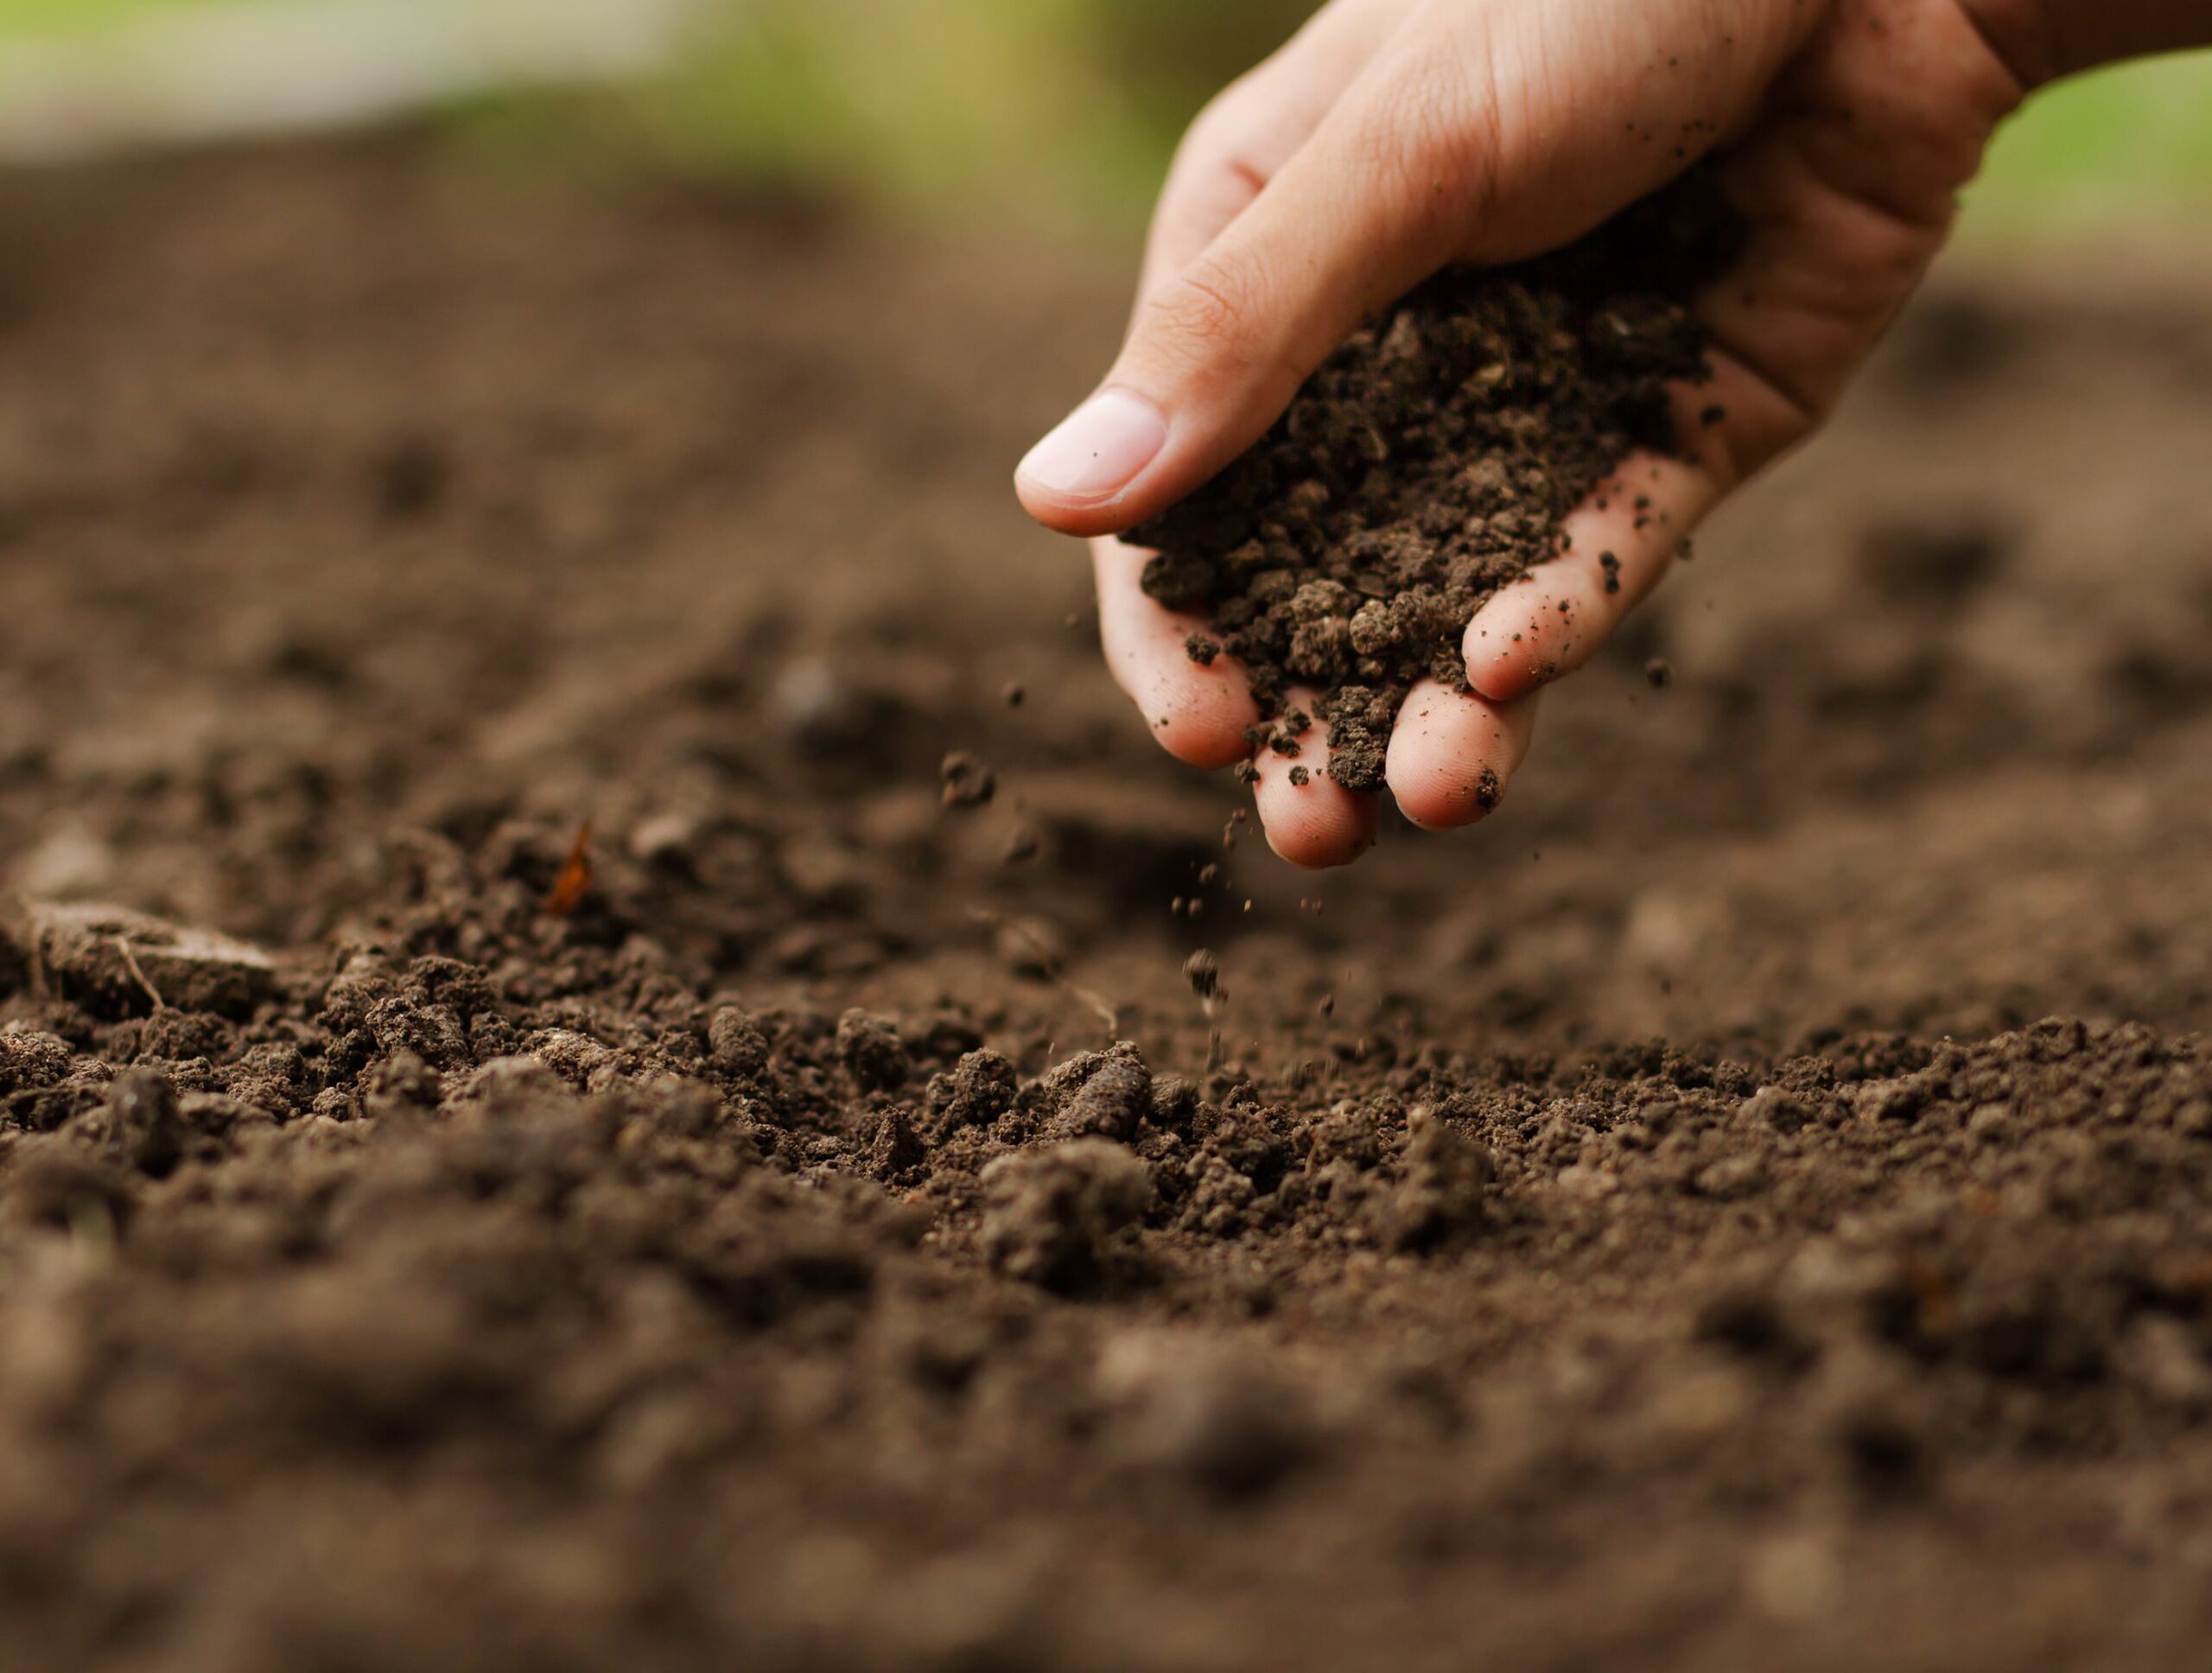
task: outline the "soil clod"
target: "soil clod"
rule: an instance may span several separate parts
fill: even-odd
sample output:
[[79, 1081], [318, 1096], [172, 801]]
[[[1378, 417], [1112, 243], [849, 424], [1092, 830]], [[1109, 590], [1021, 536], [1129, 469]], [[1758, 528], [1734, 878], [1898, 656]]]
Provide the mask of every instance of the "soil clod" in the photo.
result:
[[993, 1264], [1011, 1276], [1065, 1293], [1077, 1293], [1097, 1283], [1151, 1199], [1152, 1182], [1147, 1166], [1123, 1146], [1090, 1136], [1002, 1157], [985, 1168], [982, 1179], [986, 1199], [981, 1230], [984, 1249]]
[[20, 908], [15, 935], [23, 948], [33, 980], [56, 996], [81, 1005], [97, 1015], [113, 1018], [169, 1008], [242, 1017], [273, 987], [274, 968], [267, 955], [253, 946], [213, 932], [174, 925], [135, 911], [99, 905], [30, 903]]
[[874, 1091], [893, 1090], [904, 1083], [909, 1073], [911, 1059], [893, 1021], [855, 1009], [846, 1012], [838, 1023], [836, 1040], [837, 1053], [850, 1073], [863, 1088]]
[[1388, 1247], [1416, 1252], [1429, 1252], [1469, 1237], [1482, 1226], [1485, 1203], [1497, 1171], [1490, 1152], [1435, 1116], [1424, 1115], [1413, 1123], [1405, 1148], [1399, 1183], [1380, 1203], [1376, 1226]]
[[1084, 1053], [1058, 1066], [1039, 1082], [1036, 1090], [1040, 1107], [1041, 1131], [1048, 1137], [1065, 1139], [1099, 1135], [1126, 1142], [1132, 1139], [1151, 1102], [1151, 1077], [1144, 1060], [1135, 1046], [1123, 1041], [1107, 1051]]

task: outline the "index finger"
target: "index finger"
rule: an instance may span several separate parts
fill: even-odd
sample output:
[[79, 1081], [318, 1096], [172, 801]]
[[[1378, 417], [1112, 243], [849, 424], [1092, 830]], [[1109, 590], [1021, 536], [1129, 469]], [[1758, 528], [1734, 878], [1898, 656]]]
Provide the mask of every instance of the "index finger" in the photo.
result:
[[1216, 98], [1192, 124], [1168, 172], [1151, 227], [1138, 289], [1138, 307], [1188, 265], [1236, 219], [1307, 139], [1395, 28], [1413, 10], [1416, 0], [1339, 0], [1319, 11], [1282, 47]]

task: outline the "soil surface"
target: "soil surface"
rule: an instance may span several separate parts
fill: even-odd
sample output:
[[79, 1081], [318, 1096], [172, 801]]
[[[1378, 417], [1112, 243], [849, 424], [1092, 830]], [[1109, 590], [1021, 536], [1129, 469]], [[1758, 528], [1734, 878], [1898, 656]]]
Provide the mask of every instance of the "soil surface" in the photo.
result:
[[1004, 468], [1111, 349], [1124, 264], [898, 234], [817, 207], [675, 188], [567, 186], [395, 144], [54, 173], [0, 184], [0, 1663], [38, 1670], [1647, 1668], [2133, 1668], [2194, 1665], [2212, 1625], [2212, 313], [2196, 266], [2107, 257], [2039, 283], [1953, 275], [1916, 310], [1831, 436], [1749, 495], [1617, 647], [1558, 691], [1513, 798], [1469, 841], [1391, 843], [1343, 879], [1293, 875], [1246, 834], [1235, 788], [1166, 759], [1099, 667], [1078, 558], [1022, 521]]
[[1566, 251], [1511, 268], [1448, 270], [1386, 311], [1325, 362], [1268, 435], [1196, 493], [1127, 538], [1153, 550], [1141, 583], [1154, 600], [1209, 621], [1187, 644], [1192, 659], [1209, 665], [1224, 650], [1239, 660], [1268, 722], [1253, 736], [1285, 757], [1300, 755], [1315, 710], [1330, 723], [1329, 775], [1356, 792], [1382, 789], [1386, 749], [1402, 701], [1423, 677], [1468, 690], [1461, 637], [1482, 601], [1561, 550], [1563, 523], [1636, 448], [1675, 453], [1674, 390], [1704, 378], [1705, 335], [1688, 311], [1697, 289], [1719, 273], [1739, 231], [1708, 177], [1699, 172], [1632, 208]]

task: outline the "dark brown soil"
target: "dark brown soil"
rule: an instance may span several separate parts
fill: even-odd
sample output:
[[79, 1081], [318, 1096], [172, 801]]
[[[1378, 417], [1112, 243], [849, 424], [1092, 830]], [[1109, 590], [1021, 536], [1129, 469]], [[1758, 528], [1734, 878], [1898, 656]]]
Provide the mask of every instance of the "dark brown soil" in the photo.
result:
[[1114, 340], [1122, 264], [921, 242], [806, 207], [637, 185], [594, 194], [393, 148], [245, 156], [0, 181], [0, 863], [15, 902], [0, 938], [0, 1665], [44, 1670], [1590, 1668], [2136, 1668], [2195, 1665], [2212, 1617], [2212, 513], [2196, 486], [2212, 434], [2212, 321], [2196, 265], [2107, 257], [2050, 288], [1957, 276], [1916, 316], [1832, 437], [1758, 490], [1618, 647], [1554, 695], [1541, 752], [1478, 842], [1385, 845], [1353, 875], [1317, 884], [1240, 839], [1232, 788], [1167, 761], [1098, 667], [1077, 563], [1007, 504], [1003, 468]]
[[1203, 614], [1211, 631], [1191, 635], [1189, 654], [1207, 665], [1224, 648], [1242, 662], [1268, 723], [1254, 739], [1294, 757], [1312, 720], [1290, 697], [1295, 686], [1331, 724], [1330, 776], [1354, 792], [1382, 788], [1384, 753], [1401, 701], [1425, 677], [1467, 690], [1461, 635], [1482, 600], [1560, 550], [1562, 523], [1636, 448], [1674, 452], [1671, 390], [1704, 377], [1704, 339], [1688, 303], [1730, 253], [1737, 232], [1708, 178], [1693, 175], [1560, 253], [1510, 269], [1448, 270], [1387, 310], [1322, 366], [1268, 436], [1198, 493], [1127, 538], [1155, 551], [1142, 573], [1145, 591], [1168, 607]]

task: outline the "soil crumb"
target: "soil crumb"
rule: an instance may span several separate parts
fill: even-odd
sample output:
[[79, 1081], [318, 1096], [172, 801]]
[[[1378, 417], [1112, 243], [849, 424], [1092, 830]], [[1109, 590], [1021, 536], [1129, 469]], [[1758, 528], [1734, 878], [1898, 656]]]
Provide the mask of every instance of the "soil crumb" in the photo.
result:
[[1289, 705], [1294, 688], [1311, 688], [1332, 732], [1329, 773], [1352, 791], [1379, 790], [1393, 718], [1408, 690], [1425, 677], [1466, 690], [1460, 634], [1482, 600], [1560, 550], [1561, 521], [1635, 450], [1675, 451], [1669, 385], [1703, 379], [1706, 337], [1688, 304], [1736, 244], [1737, 224], [1708, 178], [1694, 174], [1555, 255], [1501, 270], [1452, 269], [1421, 287], [1351, 339], [1320, 368], [1268, 435], [1207, 486], [1127, 538], [1154, 550], [1142, 585], [1160, 603], [1208, 620], [1185, 648], [1201, 664], [1225, 651], [1243, 662], [1272, 728], [1254, 741], [1291, 754], [1313, 717]]
[[1183, 973], [1194, 995], [1205, 1003], [1214, 1002], [1221, 994], [1221, 976], [1218, 958], [1211, 950], [1200, 949], [1190, 954], [1183, 967]]
[[967, 752], [956, 751], [946, 754], [941, 766], [942, 797], [945, 807], [964, 810], [983, 806], [994, 799], [997, 789], [995, 775], [987, 765]]

